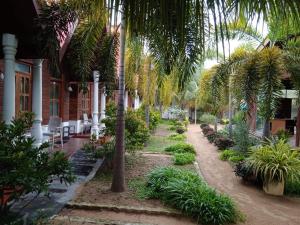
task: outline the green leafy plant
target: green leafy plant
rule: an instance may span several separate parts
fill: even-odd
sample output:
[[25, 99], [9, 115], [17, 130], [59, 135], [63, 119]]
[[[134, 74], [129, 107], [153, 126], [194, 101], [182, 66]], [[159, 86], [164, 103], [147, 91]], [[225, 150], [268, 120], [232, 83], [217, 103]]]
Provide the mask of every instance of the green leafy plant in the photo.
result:
[[220, 155], [219, 158], [224, 161], [228, 160], [230, 157], [236, 155], [237, 153], [236, 151], [231, 149], [226, 149], [228, 150], [224, 150]]
[[233, 163], [237, 163], [242, 161], [245, 160], [245, 156], [238, 154], [239, 155], [234, 155], [229, 157], [228, 160], [229, 161]]
[[216, 119], [216, 117], [214, 115], [206, 113], [205, 113], [200, 117], [200, 121], [207, 124], [214, 124]]
[[[3, 122], [0, 122], [0, 172], [0, 197], [2, 204], [0, 210], [3, 211], [8, 211], [7, 201], [19, 199], [21, 195], [31, 192], [41, 193], [48, 191], [49, 186], [53, 179], [57, 177], [61, 182], [70, 183], [74, 181], [74, 177], [72, 174], [71, 167], [65, 154], [59, 151], [52, 153], [44, 150], [48, 147], [47, 142], [38, 147], [35, 146], [34, 139], [25, 136], [26, 131], [31, 127], [33, 115], [25, 114], [14, 120], [8, 125]], [[6, 195], [9, 191], [10, 195]]]
[[179, 134], [183, 134], [186, 130], [187, 129], [183, 126], [180, 126], [176, 127], [176, 132]]
[[236, 123], [235, 127], [233, 131], [233, 139], [235, 144], [235, 148], [243, 154], [246, 155], [250, 147], [251, 147], [257, 144], [258, 142], [255, 138], [251, 137], [249, 133], [249, 128], [247, 124], [244, 120], [237, 120]]
[[253, 170], [256, 175], [260, 175], [264, 182], [283, 182], [289, 179], [292, 181], [299, 180], [300, 176], [300, 160], [298, 151], [292, 150], [290, 146], [282, 140], [280, 140], [276, 143], [272, 143], [268, 145], [261, 146], [255, 149], [251, 150], [250, 156], [247, 159], [247, 161]]
[[177, 165], [184, 165], [193, 163], [195, 160], [195, 154], [193, 153], [175, 153], [174, 156], [174, 164]]
[[286, 142], [287, 142], [290, 136], [289, 132], [288, 131], [284, 129], [281, 129], [277, 131], [276, 135], [278, 139], [281, 139], [285, 141]]
[[203, 128], [202, 131], [205, 136], [208, 132], [213, 131], [215, 130], [213, 129], [208, 126], [207, 126]]
[[300, 181], [298, 180], [291, 181], [289, 178], [285, 183], [285, 194], [290, 195], [300, 196]]
[[201, 123], [203, 124], [200, 124], [200, 128], [203, 129], [205, 127], [209, 127], [209, 125], [205, 123]]
[[[125, 115], [125, 130], [126, 150], [133, 151], [143, 148], [145, 142], [146, 143], [147, 142], [150, 136], [149, 132], [143, 119], [142, 120], [138, 113], [130, 109], [128, 109]], [[116, 132], [115, 133], [116, 127], [115, 128], [116, 120], [116, 108], [115, 104], [112, 103], [107, 106], [107, 117], [102, 121], [106, 124], [105, 133], [106, 135], [115, 136]]]
[[[161, 119], [161, 117], [160, 112], [155, 110], [151, 108], [150, 109], [149, 125], [149, 129], [152, 131], [156, 129]], [[137, 112], [140, 117], [140, 118], [144, 120], [145, 118], [145, 107], [143, 104], [142, 107], [139, 108]]]
[[180, 210], [184, 213], [196, 219], [198, 223], [205, 224], [222, 224], [233, 223], [237, 221], [239, 216], [236, 206], [228, 196], [220, 194], [205, 184], [197, 174], [189, 171], [177, 169], [170, 167], [163, 168], [158, 168], [154, 170], [148, 175], [147, 186], [150, 191], [148, 193], [150, 198], [156, 198], [160, 199], [167, 204]]
[[194, 148], [191, 144], [183, 143], [177, 143], [179, 144], [172, 145], [166, 148], [165, 149], [166, 152], [177, 153], [194, 153], [194, 154], [196, 153]]
[[178, 141], [184, 141], [186, 139], [186, 135], [182, 134], [173, 134], [169, 135], [168, 139]]

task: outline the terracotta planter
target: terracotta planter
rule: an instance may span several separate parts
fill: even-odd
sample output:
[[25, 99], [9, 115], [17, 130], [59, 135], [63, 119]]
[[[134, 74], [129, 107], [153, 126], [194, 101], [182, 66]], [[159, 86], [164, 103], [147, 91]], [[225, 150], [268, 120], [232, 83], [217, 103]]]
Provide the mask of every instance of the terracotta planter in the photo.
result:
[[284, 192], [284, 181], [280, 182], [270, 182], [266, 183], [263, 185], [263, 189], [265, 192], [266, 193], [272, 195], [278, 196], [282, 196]]
[[1, 198], [0, 199], [0, 205], [1, 207], [6, 206], [9, 201], [11, 196], [16, 193], [20, 193], [22, 192], [22, 188], [20, 187], [16, 187], [18, 188], [5, 188], [1, 190], [2, 194]]
[[109, 136], [102, 136], [104, 137], [100, 137], [99, 140], [100, 144], [102, 145], [108, 142], [109, 142], [111, 137]]

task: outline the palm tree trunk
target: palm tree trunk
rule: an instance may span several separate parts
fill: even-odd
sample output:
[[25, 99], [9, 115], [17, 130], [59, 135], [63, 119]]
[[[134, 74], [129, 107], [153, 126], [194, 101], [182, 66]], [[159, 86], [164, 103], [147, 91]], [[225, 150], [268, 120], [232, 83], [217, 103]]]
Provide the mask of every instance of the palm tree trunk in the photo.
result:
[[147, 92], [147, 99], [145, 107], [145, 119], [147, 128], [149, 128], [150, 122], [150, 98], [149, 94], [150, 90], [150, 81], [151, 65], [151, 60], [149, 57], [149, 65], [147, 77], [147, 90], [146, 88]]
[[126, 35], [125, 20], [125, 16], [123, 11], [122, 13], [120, 41], [120, 52], [119, 75], [119, 89], [118, 104], [117, 111], [116, 134], [116, 150], [114, 156], [114, 166], [112, 183], [111, 190], [114, 192], [123, 192], [125, 189], [125, 133], [125, 129], [124, 106], [125, 84], [124, 62]]
[[296, 130], [296, 141], [295, 143], [296, 147], [299, 147], [300, 141], [300, 106], [299, 106], [297, 115]]
[[270, 136], [270, 120], [268, 117], [265, 121], [263, 132], [263, 138], [269, 138]]

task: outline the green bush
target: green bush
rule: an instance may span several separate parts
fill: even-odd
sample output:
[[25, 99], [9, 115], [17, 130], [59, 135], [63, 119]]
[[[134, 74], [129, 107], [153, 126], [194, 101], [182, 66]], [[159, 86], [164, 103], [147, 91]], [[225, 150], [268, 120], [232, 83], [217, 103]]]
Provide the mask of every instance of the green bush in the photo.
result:
[[208, 132], [213, 131], [214, 131], [214, 129], [209, 127], [208, 125], [206, 128], [205, 126], [202, 130], [202, 132], [205, 136]]
[[209, 127], [209, 125], [205, 123], [202, 123], [200, 126], [201, 130], [202, 129], [205, 127]]
[[276, 136], [279, 138], [277, 139], [281, 139], [285, 141], [286, 142], [288, 142], [288, 140], [290, 136], [289, 132], [288, 131], [284, 129], [281, 129], [277, 131]]
[[180, 126], [176, 127], [176, 132], [179, 134], [183, 134], [186, 130], [187, 129], [183, 126]]
[[[133, 150], [131, 151], [137, 150], [143, 148], [145, 142], [149, 140], [150, 135], [145, 123], [140, 117], [138, 113], [130, 109], [128, 109], [125, 114], [125, 132], [126, 150]], [[115, 136], [116, 132], [116, 108], [115, 104], [109, 104], [107, 107], [107, 117], [103, 120], [103, 124], [104, 122], [106, 127], [105, 132], [106, 134], [111, 136]]]
[[186, 135], [182, 134], [171, 134], [168, 138], [168, 139], [176, 141], [182, 141], [186, 140]]
[[206, 113], [205, 113], [200, 117], [200, 121], [202, 121], [204, 123], [210, 124], [214, 124], [216, 119], [216, 117], [214, 115]]
[[219, 158], [224, 161], [227, 161], [231, 156], [235, 156], [237, 153], [236, 151], [231, 149], [226, 149], [228, 150], [224, 150], [220, 155]]
[[240, 177], [244, 180], [247, 181], [253, 179], [251, 180], [257, 181], [256, 176], [255, 177], [252, 169], [247, 162], [248, 161], [239, 161], [235, 166], [234, 171], [236, 176]]
[[247, 161], [253, 170], [256, 175], [260, 175], [264, 182], [280, 182], [285, 181], [289, 179], [292, 181], [300, 179], [300, 163], [299, 152], [291, 149], [291, 148], [288, 144], [283, 141], [285, 140], [280, 140], [276, 143], [272, 143], [268, 145], [260, 146], [257, 148], [251, 150], [250, 155], [247, 159]]
[[224, 118], [220, 120], [220, 124], [225, 125], [229, 124], [229, 119], [224, 119]]
[[236, 149], [242, 153], [246, 155], [250, 147], [254, 146], [254, 145], [258, 144], [258, 140], [257, 140], [253, 137], [250, 136], [249, 131], [249, 127], [245, 121], [241, 120], [242, 121], [237, 121], [235, 127], [233, 131], [233, 138], [235, 145]]
[[[149, 129], [152, 131], [156, 129], [161, 119], [161, 117], [160, 112], [155, 110], [151, 108], [150, 107], [149, 122]], [[145, 107], [143, 104], [137, 111], [137, 113], [142, 120], [145, 120]]]
[[[48, 144], [43, 144], [37, 148], [34, 144], [34, 139], [25, 136], [26, 131], [31, 127], [33, 115], [27, 113], [13, 120], [11, 124], [5, 124], [4, 122], [0, 122], [0, 185], [0, 200], [3, 196], [3, 190], [8, 189], [13, 192], [9, 200], [18, 200], [21, 195], [33, 192], [40, 193], [47, 192], [50, 184], [55, 177], [59, 178], [60, 181], [66, 183], [72, 183], [75, 179], [72, 174], [71, 167], [66, 155], [60, 151], [50, 153], [44, 149], [48, 147]], [[2, 203], [0, 210], [0, 214], [4, 211], [8, 211], [8, 205]]]
[[167, 152], [176, 153], [194, 153], [194, 154], [196, 153], [194, 148], [191, 144], [183, 143], [177, 143], [179, 144], [172, 145], [168, 147], [165, 148], [166, 153]]
[[300, 196], [300, 180], [296, 180], [292, 181], [289, 179], [285, 182], [285, 194], [290, 195]]
[[228, 162], [229, 161], [236, 164], [237, 163], [241, 162], [241, 161], [245, 160], [245, 156], [238, 154], [240, 155], [234, 155], [228, 158]]
[[222, 224], [235, 223], [239, 216], [235, 205], [231, 199], [227, 196], [216, 192], [216, 191], [205, 184], [198, 175], [189, 171], [177, 169], [170, 167], [158, 168], [152, 171], [148, 176], [147, 186], [150, 191], [148, 197], [161, 199], [163, 202], [180, 210], [184, 213], [196, 219], [198, 223], [205, 224]]
[[184, 165], [193, 163], [195, 160], [195, 154], [193, 153], [175, 153], [174, 156], [174, 164], [177, 165]]

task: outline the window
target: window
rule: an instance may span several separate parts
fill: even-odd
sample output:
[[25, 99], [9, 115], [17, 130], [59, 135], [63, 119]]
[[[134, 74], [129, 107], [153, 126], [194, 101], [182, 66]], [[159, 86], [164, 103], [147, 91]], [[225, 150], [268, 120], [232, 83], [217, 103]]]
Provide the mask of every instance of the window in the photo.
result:
[[19, 72], [24, 73], [30, 74], [31, 73], [31, 69], [30, 65], [25, 64], [21, 63], [16, 63], [15, 66], [15, 71]]
[[21, 112], [31, 111], [31, 76], [26, 74], [18, 73], [16, 73], [16, 112], [17, 114]]
[[82, 93], [82, 113], [87, 113], [88, 116], [90, 113], [90, 90], [86, 90], [88, 91], [86, 93]]
[[51, 82], [50, 85], [50, 116], [60, 116], [60, 90], [61, 86], [60, 83], [55, 82]]

